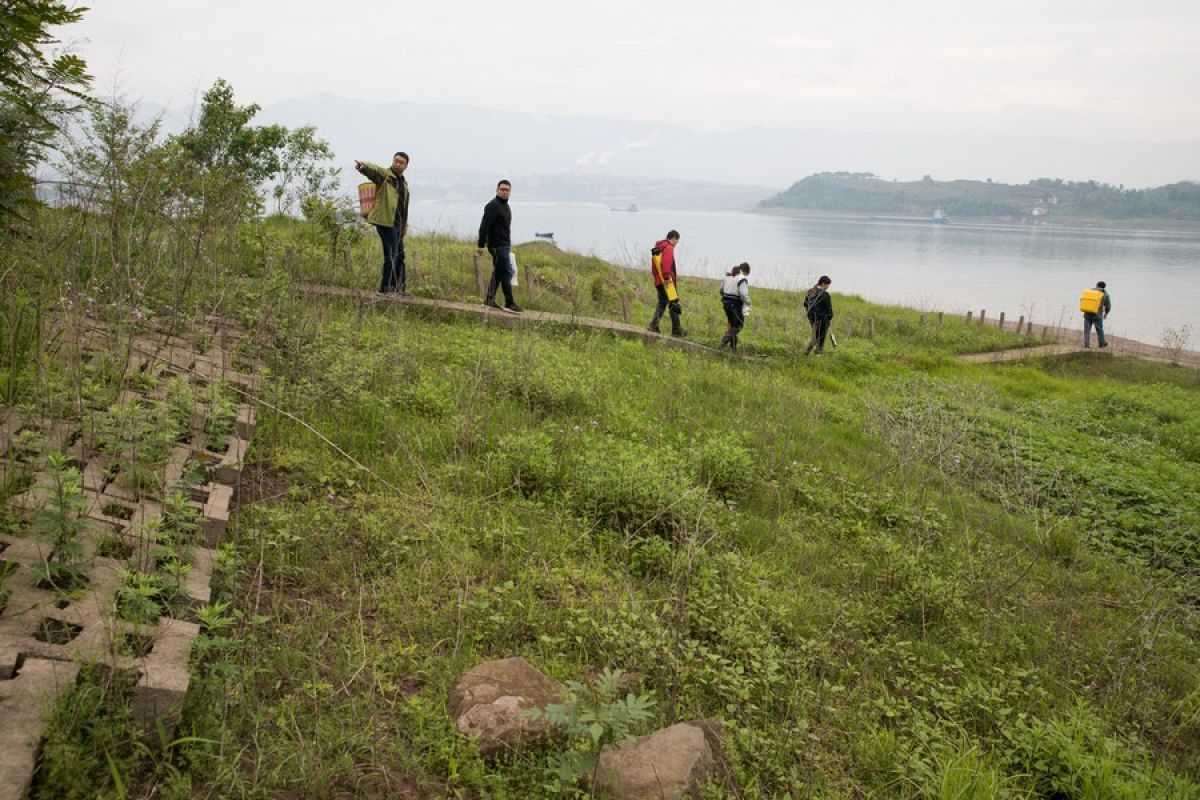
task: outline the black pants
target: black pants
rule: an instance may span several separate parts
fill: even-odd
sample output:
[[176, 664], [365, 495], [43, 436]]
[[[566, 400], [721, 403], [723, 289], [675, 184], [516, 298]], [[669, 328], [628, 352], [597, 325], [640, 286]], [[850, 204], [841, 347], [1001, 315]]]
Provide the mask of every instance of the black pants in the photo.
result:
[[665, 285], [656, 285], [657, 305], [650, 324], [649, 329], [657, 332], [660, 321], [665, 311], [670, 307], [670, 316], [672, 320], [673, 332], [678, 333], [680, 329], [680, 324], [679, 320], [682, 309], [678, 300], [669, 301]]
[[719, 346], [729, 343], [732, 349], [736, 351], [738, 335], [743, 328], [745, 320], [741, 298], [728, 298], [722, 297], [723, 308], [728, 322], [728, 329]]
[[406, 272], [404, 244], [400, 225], [393, 226], [376, 226], [381, 242], [383, 253], [383, 264], [379, 292], [383, 293], [397, 291], [406, 292]]
[[812, 352], [815, 347], [815, 352], [822, 353], [829, 328], [831, 323], [831, 319], [821, 318], [810, 318], [810, 323], [812, 327], [812, 338], [805, 352]]
[[489, 249], [493, 262], [493, 273], [490, 279], [485, 300], [489, 304], [494, 303], [497, 289], [502, 288], [506, 305], [514, 305], [511, 281], [511, 246], [501, 246]]

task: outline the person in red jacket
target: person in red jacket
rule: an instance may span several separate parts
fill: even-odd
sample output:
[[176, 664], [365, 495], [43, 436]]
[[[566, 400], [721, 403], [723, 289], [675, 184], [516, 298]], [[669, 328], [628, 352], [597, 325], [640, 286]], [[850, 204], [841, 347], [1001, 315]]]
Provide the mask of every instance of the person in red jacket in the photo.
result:
[[[651, 332], [660, 333], [659, 323], [664, 312], [669, 310], [672, 325], [671, 336], [686, 336], [686, 331], [682, 329], [680, 319], [682, 311], [677, 294], [677, 277], [674, 250], [680, 239], [679, 231], [671, 230], [667, 234], [665, 239], [659, 241], [652, 250], [651, 269], [658, 298], [656, 309], [648, 328]], [[668, 294], [668, 284], [675, 297], [671, 299]]]

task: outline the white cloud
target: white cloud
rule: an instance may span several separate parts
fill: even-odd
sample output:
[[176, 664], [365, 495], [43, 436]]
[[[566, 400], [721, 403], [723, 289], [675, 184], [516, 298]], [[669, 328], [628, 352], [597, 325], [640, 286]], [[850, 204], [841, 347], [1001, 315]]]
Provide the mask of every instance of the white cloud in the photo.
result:
[[[1025, 104], [1050, 109], [1055, 135], [1093, 138], [1193, 139], [1200, 130], [1200, 95], [1192, 86], [1200, 68], [1200, 4], [1178, 0], [1144, 0], [1138, 4], [1108, 0], [1019, 0], [987, 5], [951, 0], [860, 0], [837, 4], [768, 0], [731, 7], [726, 2], [613, 0], [602, 6], [515, 0], [499, 5], [493, 2], [332, 4], [322, 0], [231, 2], [227, 0], [125, 0], [97, 4], [62, 35], [85, 40], [78, 49], [104, 83], [117, 72], [127, 93], [166, 104], [186, 104], [217, 77], [230, 79], [240, 98], [265, 103], [324, 92], [365, 99], [457, 103], [549, 114], [575, 114], [671, 121], [709, 130], [756, 126], [942, 131], [948, 123], [972, 133], [1005, 132], [1024, 124], [1005, 110]], [[631, 143], [580, 156], [596, 160], [611, 158]]]

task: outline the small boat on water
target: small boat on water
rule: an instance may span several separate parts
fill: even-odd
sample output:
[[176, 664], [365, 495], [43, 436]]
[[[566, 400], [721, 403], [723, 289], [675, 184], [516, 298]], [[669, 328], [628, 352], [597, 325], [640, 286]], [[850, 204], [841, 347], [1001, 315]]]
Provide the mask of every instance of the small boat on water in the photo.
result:
[[892, 223], [943, 224], [950, 224], [950, 218], [940, 207], [935, 210], [932, 216], [926, 217], [909, 216], [887, 215], [876, 215], [869, 218], [872, 221]]
[[623, 212], [638, 212], [639, 210], [636, 204], [631, 203], [629, 206], [623, 209], [619, 208], [611, 208], [612, 211]]
[[535, 232], [534, 236], [538, 238], [549, 239], [553, 239], [555, 233], [551, 232]]

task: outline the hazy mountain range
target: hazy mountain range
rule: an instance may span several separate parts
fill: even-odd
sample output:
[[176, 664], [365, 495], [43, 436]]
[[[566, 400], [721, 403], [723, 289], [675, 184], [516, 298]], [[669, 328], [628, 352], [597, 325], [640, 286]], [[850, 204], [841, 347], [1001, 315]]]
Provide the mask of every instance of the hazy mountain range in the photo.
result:
[[545, 116], [449, 104], [377, 103], [320, 95], [281, 102], [264, 108], [255, 121], [315, 126], [348, 168], [355, 158], [385, 161], [394, 150], [403, 149], [411, 155], [410, 178], [426, 197], [486, 194], [500, 176], [524, 182], [529, 198], [705, 208], [747, 208], [807, 175], [825, 171], [870, 172], [887, 179], [913, 180], [928, 174], [938, 179], [974, 178], [1019, 183], [1042, 177], [1097, 181], [1131, 187], [1155, 186], [1187, 179], [1200, 179], [1200, 139], [1168, 142], [1089, 142], [1037, 136], [961, 136], [748, 128], [704, 133], [678, 124], [575, 116]]

